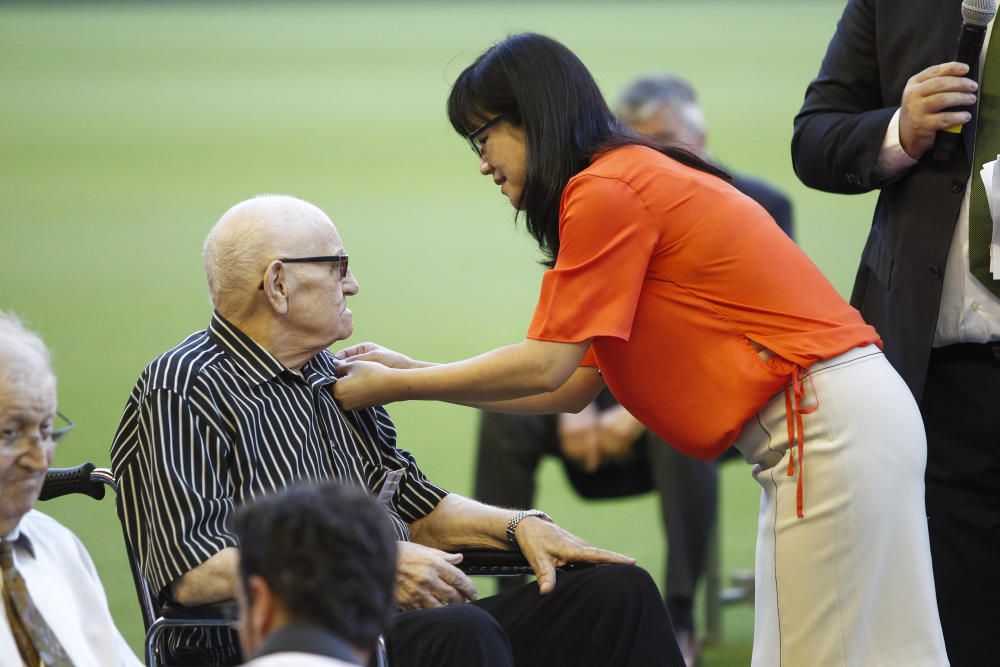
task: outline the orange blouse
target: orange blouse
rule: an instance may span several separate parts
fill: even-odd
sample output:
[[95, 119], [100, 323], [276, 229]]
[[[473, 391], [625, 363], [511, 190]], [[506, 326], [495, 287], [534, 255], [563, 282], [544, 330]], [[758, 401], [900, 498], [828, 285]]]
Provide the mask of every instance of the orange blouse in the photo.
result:
[[[560, 214], [560, 248], [555, 267], [545, 273], [528, 338], [562, 342], [595, 339], [583, 365], [597, 365], [615, 396], [634, 416], [681, 452], [711, 460], [733, 443], [744, 423], [794, 378], [799, 370], [859, 346], [881, 342], [875, 330], [843, 300], [819, 270], [758, 204], [719, 178], [684, 165], [650, 148], [631, 145], [604, 153], [569, 181], [563, 193]], [[765, 347], [779, 355], [765, 363], [749, 341]]]

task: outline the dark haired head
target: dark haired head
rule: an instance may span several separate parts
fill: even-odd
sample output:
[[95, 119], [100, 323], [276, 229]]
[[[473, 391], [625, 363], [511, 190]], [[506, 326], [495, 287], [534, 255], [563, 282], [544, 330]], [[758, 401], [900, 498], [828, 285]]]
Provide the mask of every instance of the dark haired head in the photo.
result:
[[372, 647], [377, 636], [386, 627], [393, 604], [396, 543], [392, 530], [382, 508], [363, 490], [334, 483], [294, 486], [279, 493], [262, 497], [241, 509], [235, 520], [235, 532], [240, 544], [240, 581], [245, 591], [249, 577], [255, 575], [263, 578], [291, 618], [326, 628], [357, 647]]
[[466, 135], [488, 119], [502, 112], [511, 113], [510, 120], [524, 128], [527, 147], [527, 174], [518, 207], [525, 212], [528, 231], [536, 240], [551, 267], [559, 250], [558, 217], [562, 191], [571, 177], [584, 169], [598, 153], [631, 143], [650, 146], [685, 164], [725, 177], [724, 173], [682, 149], [662, 147], [628, 129], [613, 115], [591, 74], [575, 54], [556, 40], [534, 33], [513, 34], [489, 48], [459, 75], [452, 88], [447, 106], [450, 123], [459, 134]]

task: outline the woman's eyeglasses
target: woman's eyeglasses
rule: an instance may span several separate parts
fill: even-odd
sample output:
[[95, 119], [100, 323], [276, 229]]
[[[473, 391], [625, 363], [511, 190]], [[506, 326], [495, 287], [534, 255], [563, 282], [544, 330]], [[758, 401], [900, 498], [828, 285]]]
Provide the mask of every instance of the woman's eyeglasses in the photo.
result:
[[513, 111], [505, 111], [495, 116], [468, 134], [466, 138], [474, 152], [481, 161], [483, 146], [478, 137], [484, 132], [501, 121], [512, 117]]

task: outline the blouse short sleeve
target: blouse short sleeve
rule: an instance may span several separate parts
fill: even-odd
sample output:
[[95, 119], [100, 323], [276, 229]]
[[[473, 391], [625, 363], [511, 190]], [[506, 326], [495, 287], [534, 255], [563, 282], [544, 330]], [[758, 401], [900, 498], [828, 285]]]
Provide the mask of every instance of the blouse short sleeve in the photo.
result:
[[562, 342], [577, 342], [598, 336], [605, 336], [628, 340], [638, 301], [659, 234], [650, 213], [635, 190], [619, 179], [587, 174], [573, 178], [563, 193], [559, 226], [560, 246], [555, 266], [543, 275], [541, 292], [527, 336], [534, 339]]

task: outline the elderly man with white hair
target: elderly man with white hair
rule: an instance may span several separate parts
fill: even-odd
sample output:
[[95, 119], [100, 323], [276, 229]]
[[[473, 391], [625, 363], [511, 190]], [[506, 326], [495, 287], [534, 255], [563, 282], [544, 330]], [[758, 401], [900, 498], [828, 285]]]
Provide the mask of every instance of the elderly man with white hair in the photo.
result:
[[69, 428], [57, 429], [56, 383], [47, 348], [37, 335], [27, 330], [14, 316], [0, 312], [0, 565], [4, 605], [0, 609], [0, 665], [101, 667], [136, 666], [140, 664], [114, 625], [96, 569], [84, 546], [70, 531], [51, 518], [33, 509], [60, 438]]
[[[539, 510], [517, 512], [484, 505], [447, 492], [427, 480], [410, 454], [396, 447], [396, 430], [383, 407], [344, 412], [331, 395], [338, 364], [327, 347], [353, 333], [352, 314], [345, 300], [359, 289], [339, 233], [326, 215], [312, 204], [287, 196], [262, 196], [238, 204], [224, 214], [207, 238], [204, 255], [214, 312], [209, 328], [193, 334], [147, 365], [127, 403], [112, 449], [113, 466], [120, 483], [119, 503], [128, 536], [157, 595], [189, 606], [231, 598], [236, 585], [237, 542], [230, 525], [236, 507], [298, 481], [336, 479], [363, 487], [380, 498], [399, 542], [396, 602], [401, 611], [386, 634], [392, 665], [682, 665], [665, 608], [650, 577], [625, 556], [594, 548], [555, 525]], [[538, 574], [538, 585], [478, 601], [473, 583], [456, 566], [462, 557], [451, 552], [469, 548], [520, 549]], [[210, 648], [221, 664], [235, 659], [233, 637], [208, 635], [176, 639], [176, 650]], [[571, 561], [608, 565], [558, 574], [555, 567]]]

